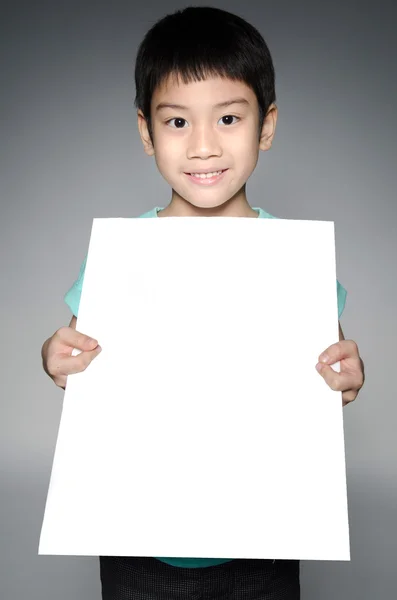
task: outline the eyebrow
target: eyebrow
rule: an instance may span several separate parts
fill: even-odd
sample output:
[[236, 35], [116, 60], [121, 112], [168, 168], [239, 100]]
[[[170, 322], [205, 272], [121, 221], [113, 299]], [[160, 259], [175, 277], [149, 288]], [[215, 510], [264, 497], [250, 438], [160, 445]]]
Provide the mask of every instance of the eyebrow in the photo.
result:
[[[238, 104], [249, 105], [249, 102], [244, 98], [240, 97], [221, 102], [217, 104], [212, 108], [224, 108], [229, 106], [233, 104]], [[182, 110], [188, 110], [187, 106], [177, 104], [162, 102], [157, 105], [155, 110], [157, 112], [165, 108], [168, 108]]]

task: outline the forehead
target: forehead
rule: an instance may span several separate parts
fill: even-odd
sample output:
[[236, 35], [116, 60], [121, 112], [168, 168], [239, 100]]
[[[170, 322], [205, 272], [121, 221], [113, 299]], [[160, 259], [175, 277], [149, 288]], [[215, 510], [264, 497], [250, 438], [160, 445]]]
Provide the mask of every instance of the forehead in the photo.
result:
[[215, 76], [208, 77], [203, 80], [184, 83], [180, 77], [171, 75], [160, 84], [155, 90], [152, 97], [152, 107], [155, 108], [160, 103], [168, 102], [171, 104], [179, 104], [191, 107], [207, 105], [211, 106], [220, 103], [225, 102], [234, 98], [244, 98], [248, 103], [248, 107], [257, 108], [257, 100], [254, 92], [245, 82], [233, 80], [225, 77]]

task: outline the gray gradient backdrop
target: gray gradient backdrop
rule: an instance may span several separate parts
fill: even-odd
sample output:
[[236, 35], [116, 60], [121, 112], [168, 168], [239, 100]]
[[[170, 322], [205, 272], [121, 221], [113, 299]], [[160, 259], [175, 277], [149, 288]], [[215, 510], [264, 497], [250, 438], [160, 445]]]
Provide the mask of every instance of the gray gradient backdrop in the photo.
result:
[[[138, 136], [134, 107], [133, 66], [137, 45], [152, 22], [185, 3], [145, 1], [139, 8], [131, 1], [114, 0], [110, 2], [2, 2], [1, 43], [1, 301], [2, 305], [1, 400], [0, 600], [93, 600], [101, 597], [97, 558], [37, 557], [37, 549], [64, 392], [55, 387], [41, 369], [40, 350], [43, 340], [71, 318], [62, 296], [74, 280], [87, 249], [92, 217], [134, 216], [169, 201], [170, 194], [153, 161], [144, 154]], [[367, 382], [356, 403], [344, 409], [352, 562], [302, 562], [302, 598], [309, 600], [368, 600], [396, 598], [397, 547], [396, 430], [396, 259], [397, 255], [396, 152], [396, 10], [391, 2], [246, 1], [213, 2], [255, 23], [269, 43], [276, 66], [279, 122], [274, 148], [263, 155], [248, 185], [249, 201], [280, 217], [335, 220], [336, 224], [338, 276], [348, 290], [348, 300], [342, 323], [346, 336], [357, 340], [366, 364]]]

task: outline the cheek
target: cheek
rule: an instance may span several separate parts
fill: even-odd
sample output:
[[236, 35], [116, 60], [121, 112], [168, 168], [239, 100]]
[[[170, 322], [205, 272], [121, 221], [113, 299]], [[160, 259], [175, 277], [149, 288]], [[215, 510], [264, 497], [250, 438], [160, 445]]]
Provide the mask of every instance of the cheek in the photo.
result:
[[250, 175], [255, 167], [258, 159], [259, 151], [259, 143], [257, 139], [252, 135], [250, 136], [246, 136], [240, 140], [240, 144], [236, 144], [235, 159], [239, 162], [244, 175]]
[[159, 138], [154, 146], [156, 163], [161, 172], [162, 171], [167, 170], [171, 168], [175, 168], [178, 164], [180, 162], [181, 152], [180, 144], [176, 141], [172, 139], [168, 138], [167, 140]]
[[254, 125], [254, 123], [249, 123], [237, 133], [239, 134], [235, 136], [234, 135], [231, 141], [231, 145], [232, 151], [240, 156], [244, 156], [247, 158], [259, 150], [259, 136], [257, 132], [257, 129]]

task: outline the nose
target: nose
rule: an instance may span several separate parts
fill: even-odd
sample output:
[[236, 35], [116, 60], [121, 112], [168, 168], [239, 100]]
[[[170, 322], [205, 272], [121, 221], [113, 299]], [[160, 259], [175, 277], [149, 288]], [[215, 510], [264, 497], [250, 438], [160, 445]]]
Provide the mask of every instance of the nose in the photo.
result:
[[202, 125], [192, 129], [191, 133], [188, 140], [187, 153], [187, 158], [190, 159], [198, 158], [203, 159], [207, 159], [213, 156], [217, 156], [218, 157], [222, 155], [222, 148], [217, 134], [211, 126], [206, 125]]

